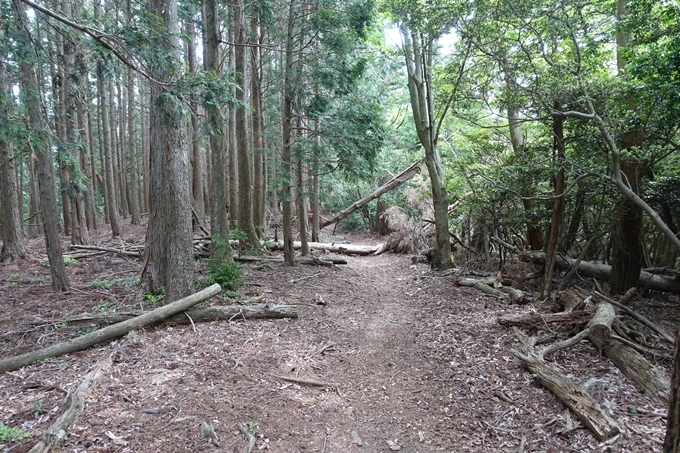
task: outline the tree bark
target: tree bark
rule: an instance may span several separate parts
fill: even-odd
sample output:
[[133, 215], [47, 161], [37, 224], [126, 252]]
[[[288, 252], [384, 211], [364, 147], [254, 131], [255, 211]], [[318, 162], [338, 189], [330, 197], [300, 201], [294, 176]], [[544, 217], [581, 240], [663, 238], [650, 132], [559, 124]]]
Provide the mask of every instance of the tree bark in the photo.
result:
[[656, 403], [668, 403], [670, 384], [664, 373], [652, 364], [643, 356], [634, 349], [617, 341], [607, 339], [607, 329], [612, 324], [615, 314], [614, 308], [608, 302], [600, 302], [595, 316], [588, 327], [597, 327], [593, 332], [592, 328], [589, 339], [618, 368]]
[[0, 361], [0, 374], [8, 371], [12, 371], [44, 359], [56, 357], [64, 354], [82, 350], [99, 343], [119, 337], [133, 330], [139, 329], [147, 325], [155, 323], [186, 310], [191, 307], [220, 293], [222, 289], [217, 283], [196, 293], [149, 312], [133, 318], [76, 338], [38, 350]]
[[[258, 305], [236, 305], [222, 306], [194, 307], [187, 310], [159, 320], [151, 324], [158, 325], [185, 325], [190, 323], [219, 321], [223, 320], [266, 319], [298, 318], [297, 305], [278, 305], [260, 304]], [[133, 320], [149, 312], [139, 311], [99, 315], [86, 313], [82, 315], [60, 321], [71, 327], [97, 327], [103, 324], [116, 324]]]
[[247, 114], [245, 106], [246, 102], [246, 95], [249, 89], [247, 82], [246, 48], [248, 40], [243, 0], [238, 0], [233, 4], [234, 18], [234, 26], [235, 44], [234, 48], [235, 64], [236, 100], [240, 104], [236, 110], [236, 133], [238, 162], [238, 228], [246, 234], [250, 246], [256, 246], [259, 242], [253, 221], [253, 194], [251, 160], [248, 139], [246, 118]]
[[[4, 242], [0, 254], [0, 263], [26, 257], [26, 248], [24, 242], [21, 219], [19, 208], [19, 193], [14, 169], [16, 160], [13, 151], [12, 142], [4, 140], [4, 134], [0, 134], [0, 212], [2, 212], [2, 220], [0, 220], [0, 238]], [[0, 80], [0, 128], [5, 128], [10, 119], [10, 106], [15, 103], [6, 77], [1, 75]], [[6, 74], [5, 55], [0, 54], [0, 74]], [[5, 41], [4, 29], [0, 29], [0, 43]], [[20, 154], [17, 158], [21, 159]]]
[[251, 48], [250, 46], [251, 63], [250, 67], [251, 83], [252, 121], [254, 173], [253, 214], [253, 222], [259, 239], [265, 239], [266, 171], [264, 133], [264, 114], [262, 106], [262, 65], [260, 49], [261, 37], [258, 13], [251, 14], [250, 25]]
[[[196, 94], [192, 92], [189, 97], [189, 103], [192, 111], [191, 116], [191, 138], [192, 188], [192, 204], [196, 214], [196, 218], [193, 222], [193, 231], [199, 231], [201, 225], [205, 224], [205, 215], [204, 192], [203, 194], [205, 168], [204, 157], [199, 130], [198, 105]], [[196, 35], [193, 13], [193, 8], [189, 8], [193, 15], [186, 20], [186, 32], [189, 36], [189, 40], [187, 50], [187, 56], [189, 68], [189, 72], [194, 75], [197, 74]]]
[[37, 56], [31, 46], [31, 40], [28, 34], [28, 22], [25, 10], [25, 4], [16, 0], [14, 4], [17, 13], [16, 22], [16, 30], [26, 53], [20, 56], [20, 65], [22, 95], [28, 114], [31, 131], [31, 146], [35, 153], [40, 205], [43, 219], [44, 235], [52, 281], [52, 290], [57, 291], [67, 291], [70, 285], [63, 260], [59, 235], [59, 214], [56, 198], [52, 155], [46, 143], [40, 98], [40, 90], [35, 68], [37, 64]]
[[[228, 197], [227, 190], [227, 152], [225, 140], [224, 119], [219, 107], [222, 103], [221, 96], [217, 93], [210, 93], [211, 99], [204, 106], [210, 130], [209, 136], [211, 151], [210, 155], [211, 169], [211, 204], [210, 209], [212, 244], [212, 254], [217, 259], [231, 259], [231, 250], [228, 245], [229, 227], [229, 220], [227, 216]], [[202, 6], [203, 28], [203, 62], [205, 70], [213, 80], [218, 81], [221, 77], [219, 41], [220, 43], [217, 0], [203, 0]]]
[[419, 140], [425, 151], [425, 162], [428, 169], [432, 191], [435, 226], [435, 245], [433, 249], [433, 267], [444, 269], [452, 267], [453, 263], [450, 247], [448, 215], [448, 196], [445, 185], [441, 160], [437, 145], [437, 130], [434, 119], [434, 103], [429, 72], [432, 66], [433, 50], [433, 42], [423, 42], [421, 34], [410, 32], [403, 24], [399, 26], [405, 43], [403, 47], [408, 77], [408, 85], [413, 117]]
[[[188, 153], [185, 132], [185, 119], [180, 101], [157, 83], [151, 83], [152, 108], [151, 113], [151, 135], [152, 189], [150, 217], [146, 240], [144, 274], [152, 292], [159, 293], [161, 286], [165, 288], [166, 300], [173, 301], [193, 293], [194, 261], [193, 257], [191, 199], [189, 184], [189, 170]], [[153, 78], [171, 86], [177, 82], [179, 75], [173, 63], [180, 61], [179, 48], [179, 24], [176, 0], [148, 0], [147, 11], [155, 18], [158, 29], [156, 38], [167, 54], [166, 58], [153, 60], [151, 70]]]
[[[130, 189], [130, 203], [131, 224], [138, 225], [141, 221], [140, 194], [140, 177], [138, 143], [137, 139], [135, 115], [135, 78], [133, 68], [127, 68], [127, 117], [128, 125], [127, 125], [131, 180]], [[126, 0], [126, 17], [129, 23], [132, 20], [131, 0]]]

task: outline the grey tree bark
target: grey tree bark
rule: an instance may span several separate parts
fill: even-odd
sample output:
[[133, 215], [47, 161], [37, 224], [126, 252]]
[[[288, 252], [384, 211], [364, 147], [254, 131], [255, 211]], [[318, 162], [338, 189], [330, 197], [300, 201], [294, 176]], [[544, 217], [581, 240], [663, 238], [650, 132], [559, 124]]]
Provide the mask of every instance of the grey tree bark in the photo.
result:
[[413, 116], [419, 140], [425, 151], [425, 162], [428, 169], [432, 189], [436, 242], [433, 248], [433, 266], [442, 269], [453, 267], [453, 262], [450, 247], [448, 215], [448, 196], [444, 182], [441, 158], [438, 150], [434, 112], [434, 102], [429, 71], [432, 66], [433, 50], [434, 43], [430, 41], [425, 42], [420, 34], [409, 31], [402, 23], [400, 29], [404, 42], [403, 49], [408, 77], [408, 85]]

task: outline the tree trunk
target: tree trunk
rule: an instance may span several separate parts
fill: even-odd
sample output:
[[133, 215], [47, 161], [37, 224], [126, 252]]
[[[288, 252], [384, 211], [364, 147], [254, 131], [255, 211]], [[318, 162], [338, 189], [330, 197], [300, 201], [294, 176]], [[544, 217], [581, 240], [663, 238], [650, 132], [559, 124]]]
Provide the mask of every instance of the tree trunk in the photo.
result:
[[[210, 130], [209, 138], [211, 150], [210, 157], [211, 161], [211, 206], [210, 210], [212, 242], [212, 251], [214, 258], [222, 260], [231, 258], [230, 247], [228, 246], [229, 222], [227, 215], [228, 198], [227, 189], [227, 152], [225, 139], [224, 120], [219, 106], [223, 103], [221, 97], [218, 93], [211, 93], [212, 99], [204, 105]], [[218, 8], [216, 0], [203, 0], [202, 7], [202, 14], [204, 26], [203, 33], [203, 62], [205, 71], [215, 80], [219, 80], [221, 72], [220, 65]]]
[[283, 236], [283, 242], [284, 258], [286, 265], [291, 266], [295, 265], [294, 258], [292, 224], [292, 176], [291, 167], [292, 155], [291, 148], [293, 144], [292, 123], [292, 109], [295, 86], [294, 79], [294, 40], [295, 28], [296, 0], [290, 0], [289, 10], [284, 73], [283, 108], [282, 117], [283, 147], [281, 169], [283, 180], [282, 186]]
[[264, 124], [264, 113], [262, 107], [262, 89], [261, 85], [262, 65], [260, 52], [261, 38], [258, 14], [252, 14], [250, 23], [251, 27], [251, 63], [250, 67], [251, 81], [252, 121], [254, 171], [253, 216], [253, 222], [258, 236], [261, 240], [265, 239], [265, 214], [266, 180], [265, 149], [263, 128]]
[[28, 33], [28, 22], [25, 11], [25, 4], [21, 2], [13, 2], [17, 12], [16, 21], [16, 30], [22, 45], [27, 52], [20, 57], [21, 89], [23, 98], [28, 114], [31, 131], [31, 145], [35, 153], [39, 197], [42, 215], [45, 241], [52, 279], [52, 290], [57, 291], [67, 291], [69, 287], [69, 282], [62, 256], [58, 227], [59, 223], [59, 215], [55, 192], [53, 162], [52, 155], [44, 137], [44, 123], [40, 98], [40, 90], [35, 68], [37, 64], [37, 56], [31, 45], [31, 39]]
[[[644, 271], [641, 271], [638, 277], [638, 286], [645, 287], [654, 290], [670, 292], [680, 295], [680, 282], [673, 278], [666, 277]], [[611, 275], [611, 266], [604, 264], [585, 261], [579, 262], [579, 272], [587, 276], [597, 278], [604, 280], [609, 280]], [[534, 251], [532, 252], [526, 252], [519, 257], [521, 261], [530, 261], [536, 264], [545, 264], [546, 256], [544, 252]], [[568, 257], [558, 257], [556, 261], [556, 267], [560, 269], [566, 269], [575, 264], [576, 259]]]
[[[26, 252], [21, 225], [21, 218], [19, 210], [19, 198], [15, 170], [15, 158], [12, 143], [4, 140], [4, 134], [0, 134], [0, 210], [2, 217], [0, 224], [0, 238], [3, 244], [0, 254], [0, 262], [10, 261], [20, 258], [25, 258]], [[9, 121], [11, 113], [10, 106], [14, 105], [14, 100], [6, 77], [2, 76], [0, 80], [0, 125]], [[6, 74], [4, 51], [0, 56], [0, 74]], [[0, 42], [4, 42], [4, 29], [0, 29]]]
[[[131, 182], [130, 189], [130, 205], [131, 223], [137, 225], [141, 223], [140, 194], [140, 185], [139, 156], [137, 143], [135, 113], [135, 82], [135, 75], [132, 68], [127, 68], [127, 116], [128, 126], [127, 124]], [[126, 0], [126, 17], [129, 23], [132, 19], [131, 4], [131, 0]]]
[[445, 185], [441, 160], [437, 145], [436, 128], [434, 116], [433, 94], [430, 85], [431, 81], [429, 72], [432, 65], [433, 52], [432, 47], [434, 43], [421, 41], [422, 35], [410, 32], [401, 24], [400, 29], [405, 43], [403, 47], [408, 77], [408, 83], [412, 112], [419, 140], [425, 151], [425, 161], [429, 174], [432, 192], [434, 213], [436, 242], [433, 248], [433, 257], [432, 264], [434, 268], [445, 269], [452, 267], [453, 263], [450, 246], [448, 216], [448, 196]]
[[[623, 198], [618, 210], [620, 214], [612, 233], [612, 274], [610, 280], [610, 289], [613, 294], [623, 294], [632, 287], [636, 286], [642, 266], [642, 246], [641, 241], [643, 233], [642, 209], [627, 198]], [[639, 193], [642, 181], [640, 168], [642, 164], [639, 160], [632, 158], [621, 161], [621, 171], [629, 186], [635, 193]], [[642, 145], [642, 138], [640, 132], [626, 132], [624, 136], [624, 149]]]
[[[564, 146], [563, 129], [564, 117], [560, 115], [553, 115], [553, 122], [554, 154], [554, 163], [557, 167], [557, 173], [554, 180], [554, 189], [555, 197], [553, 201], [553, 209], [550, 230], [550, 234], [546, 254], [546, 262], [541, 300], [547, 299], [550, 295], [552, 291], [552, 282], [555, 266], [555, 262], [564, 221], [564, 201], [563, 196], [565, 180], [564, 169], [565, 151]], [[556, 111], [560, 111], [560, 103], [556, 102], [554, 107]]]
[[[198, 104], [195, 93], [191, 92], [189, 98], [189, 103], [192, 111], [191, 118], [191, 135], [192, 187], [192, 204], [197, 217], [193, 222], [193, 231], [199, 231], [201, 225], [205, 225], [205, 209], [203, 188], [204, 186], [204, 173], [205, 169], [204, 156], [201, 144], [201, 139], [199, 131]], [[191, 8], [191, 16], [185, 21], [186, 32], [190, 38], [188, 43], [187, 54], [189, 69], [190, 74], [197, 74], [196, 39], [196, 32], [194, 24], [193, 8]]]
[[[110, 93], [106, 85], [104, 62], [98, 60], [97, 65], [97, 86], [100, 104], [100, 121], [101, 135], [100, 151], [102, 158], [104, 178], [106, 186], [104, 191], [105, 197], [105, 208], [107, 213], [107, 217], [111, 227], [113, 237], [117, 237], [122, 235], [122, 230], [120, 226], [114, 179], [114, 172], [110, 117], [110, 109], [109, 105]], [[95, 21], [97, 21], [99, 16], [98, 7], [99, 3], [95, 1]]]
[[[181, 100], [173, 96], [157, 83], [151, 82], [151, 151], [152, 191], [150, 217], [146, 240], [144, 274], [152, 291], [158, 293], [164, 286], [167, 301], [173, 301], [193, 293], [194, 266], [191, 221], [191, 198], [189, 184], [189, 167], [184, 115]], [[147, 10], [155, 19], [158, 34], [157, 38], [170, 58], [151, 61], [152, 78], [171, 86], [176, 83], [180, 75], [175, 69], [175, 64], [180, 61], [179, 46], [179, 24], [176, 0], [147, 0]]]
[[243, 0], [238, 0], [233, 4], [235, 45], [234, 47], [235, 65], [236, 100], [240, 104], [236, 110], [236, 131], [238, 166], [238, 228], [245, 233], [250, 246], [256, 246], [260, 243], [253, 221], [253, 195], [251, 161], [248, 140], [246, 116], [246, 95], [249, 89], [246, 75], [247, 71], [246, 58], [247, 32]]

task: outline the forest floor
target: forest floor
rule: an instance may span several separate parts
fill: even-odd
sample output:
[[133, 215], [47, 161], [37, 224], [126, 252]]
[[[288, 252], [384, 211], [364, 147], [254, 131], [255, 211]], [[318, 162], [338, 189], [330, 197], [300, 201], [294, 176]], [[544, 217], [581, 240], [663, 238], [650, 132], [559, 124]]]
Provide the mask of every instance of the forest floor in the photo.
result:
[[[88, 392], [85, 409], [72, 427], [60, 452], [115, 451], [119, 452], [242, 451], [246, 440], [235, 426], [240, 422], [256, 434], [256, 451], [341, 453], [348, 452], [659, 452], [665, 431], [666, 408], [655, 406], [587, 341], [552, 356], [551, 364], [581, 383], [596, 377], [602, 384], [593, 390], [597, 399], [611, 410], [623, 433], [610, 444], [600, 443], [586, 427], [550, 393], [540, 386], [511, 351], [517, 344], [511, 331], [497, 324], [497, 315], [542, 310], [537, 301], [521, 307], [452, 283], [452, 275], [443, 275], [423, 264], [413, 265], [410, 256], [386, 253], [380, 256], [348, 257], [348, 264], [326, 267], [245, 266], [245, 286], [238, 291], [244, 299], [261, 295], [266, 303], [298, 305], [299, 319], [231, 321], [145, 328], [136, 335], [0, 375], [0, 423], [37, 434], [20, 444], [0, 441], [0, 451], [25, 452], [64, 409], [61, 403], [97, 362], [114, 350], [113, 362]], [[85, 333], [62, 326], [59, 321], [87, 311], [102, 313], [152, 307], [149, 301], [142, 301], [136, 278], [143, 268], [140, 261], [107, 254], [80, 260], [67, 268], [73, 289], [64, 295], [50, 292], [49, 269], [41, 264], [44, 253], [41, 238], [31, 238], [29, 259], [0, 266], [0, 359], [16, 355]], [[677, 296], [660, 295], [640, 301], [634, 308], [673, 332], [680, 316]], [[93, 245], [144, 244], [144, 228], [126, 225], [123, 240], [112, 241], [104, 228], [92, 236]], [[335, 387], [315, 387], [284, 381], [277, 375], [339, 384]], [[220, 446], [198, 436], [203, 421], [213, 425]], [[341, 239], [364, 244], [381, 242], [378, 237], [353, 234]], [[459, 275], [472, 270], [494, 271], [458, 258]], [[239, 300], [214, 298], [207, 305], [236, 304]], [[536, 269], [516, 262], [514, 272], [527, 273]], [[668, 372], [668, 360], [661, 358], [659, 364]]]

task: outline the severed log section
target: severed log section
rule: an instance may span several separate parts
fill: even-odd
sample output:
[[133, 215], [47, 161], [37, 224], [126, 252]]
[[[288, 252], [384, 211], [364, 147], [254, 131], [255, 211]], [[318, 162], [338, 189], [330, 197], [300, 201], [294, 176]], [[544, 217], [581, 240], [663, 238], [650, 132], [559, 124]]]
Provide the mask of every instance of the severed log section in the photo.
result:
[[128, 320], [67, 341], [11, 358], [0, 360], [0, 373], [15, 370], [38, 361], [85, 349], [98, 343], [119, 337], [131, 331], [162, 320], [185, 310], [220, 293], [221, 289], [220, 284], [215, 284], [196, 293], [144, 314]]
[[574, 311], [551, 313], [540, 313], [518, 314], [500, 315], [497, 319], [498, 323], [505, 327], [514, 326], [528, 328], [540, 328], [550, 323], [582, 324], [593, 318], [593, 312], [589, 310], [574, 310]]
[[[382, 244], [378, 244], [377, 246], [355, 245], [350, 244], [328, 243], [310, 242], [308, 243], [310, 250], [319, 250], [349, 255], [368, 255], [375, 254], [380, 249]], [[283, 250], [283, 241], [279, 241], [275, 242], [269, 243], [269, 248], [272, 250]], [[294, 241], [293, 245], [294, 249], [301, 249], [301, 241]]]
[[668, 404], [669, 399], [670, 383], [666, 375], [637, 351], [633, 348], [618, 341], [609, 339], [610, 329], [615, 316], [615, 308], [607, 302], [603, 301], [597, 304], [596, 314], [590, 324], [590, 334], [588, 338], [595, 346], [603, 352], [605, 356], [656, 403]]
[[[680, 280], [660, 275], [650, 273], [645, 271], [641, 271], [638, 283], [639, 286], [655, 290], [680, 294]], [[604, 280], [609, 280], [611, 272], [611, 266], [605, 264], [581, 261], [579, 265], [579, 272], [587, 276], [598, 278]], [[545, 264], [545, 253], [538, 251], [528, 251], [519, 256], [520, 260], [540, 265]], [[576, 262], [574, 258], [557, 256], [555, 266], [561, 269], [566, 269]]]
[[354, 202], [351, 206], [347, 207], [330, 219], [323, 221], [320, 225], [320, 229], [339, 221], [345, 218], [358, 209], [387, 192], [391, 191], [412, 178], [421, 171], [420, 166], [422, 164], [422, 160], [415, 163], [383, 185], [376, 189], [369, 195], [358, 201]]
[[[299, 258], [295, 260], [296, 263], [314, 265], [343, 265], [347, 264], [347, 260], [342, 258], [337, 258], [326, 256], [321, 257], [303, 258]], [[266, 262], [284, 262], [283, 257], [279, 256], [233, 256], [234, 261], [248, 263], [257, 262], [255, 263]]]
[[617, 423], [612, 417], [589, 393], [585, 386], [572, 380], [549, 365], [543, 358], [547, 352], [553, 352], [559, 348], [567, 347], [580, 339], [581, 335], [577, 336], [562, 344], [549, 346], [542, 350], [535, 350], [536, 337], [529, 338], [517, 328], [514, 328], [515, 334], [521, 345], [521, 352], [514, 351], [516, 356], [525, 362], [530, 372], [535, 375], [542, 385], [548, 389], [576, 414], [589, 429], [602, 441], [607, 440], [617, 435], [620, 431]]
[[[276, 305], [260, 304], [249, 306], [243, 305], [196, 307], [158, 321], [154, 324], [178, 325], [183, 324], [190, 324], [192, 320], [196, 322], [206, 322], [235, 319], [267, 319], [298, 318], [297, 305]], [[103, 324], [116, 324], [135, 318], [147, 312], [141, 311], [101, 314], [95, 314], [85, 313], [76, 317], [59, 321], [70, 327], [97, 327]]]

